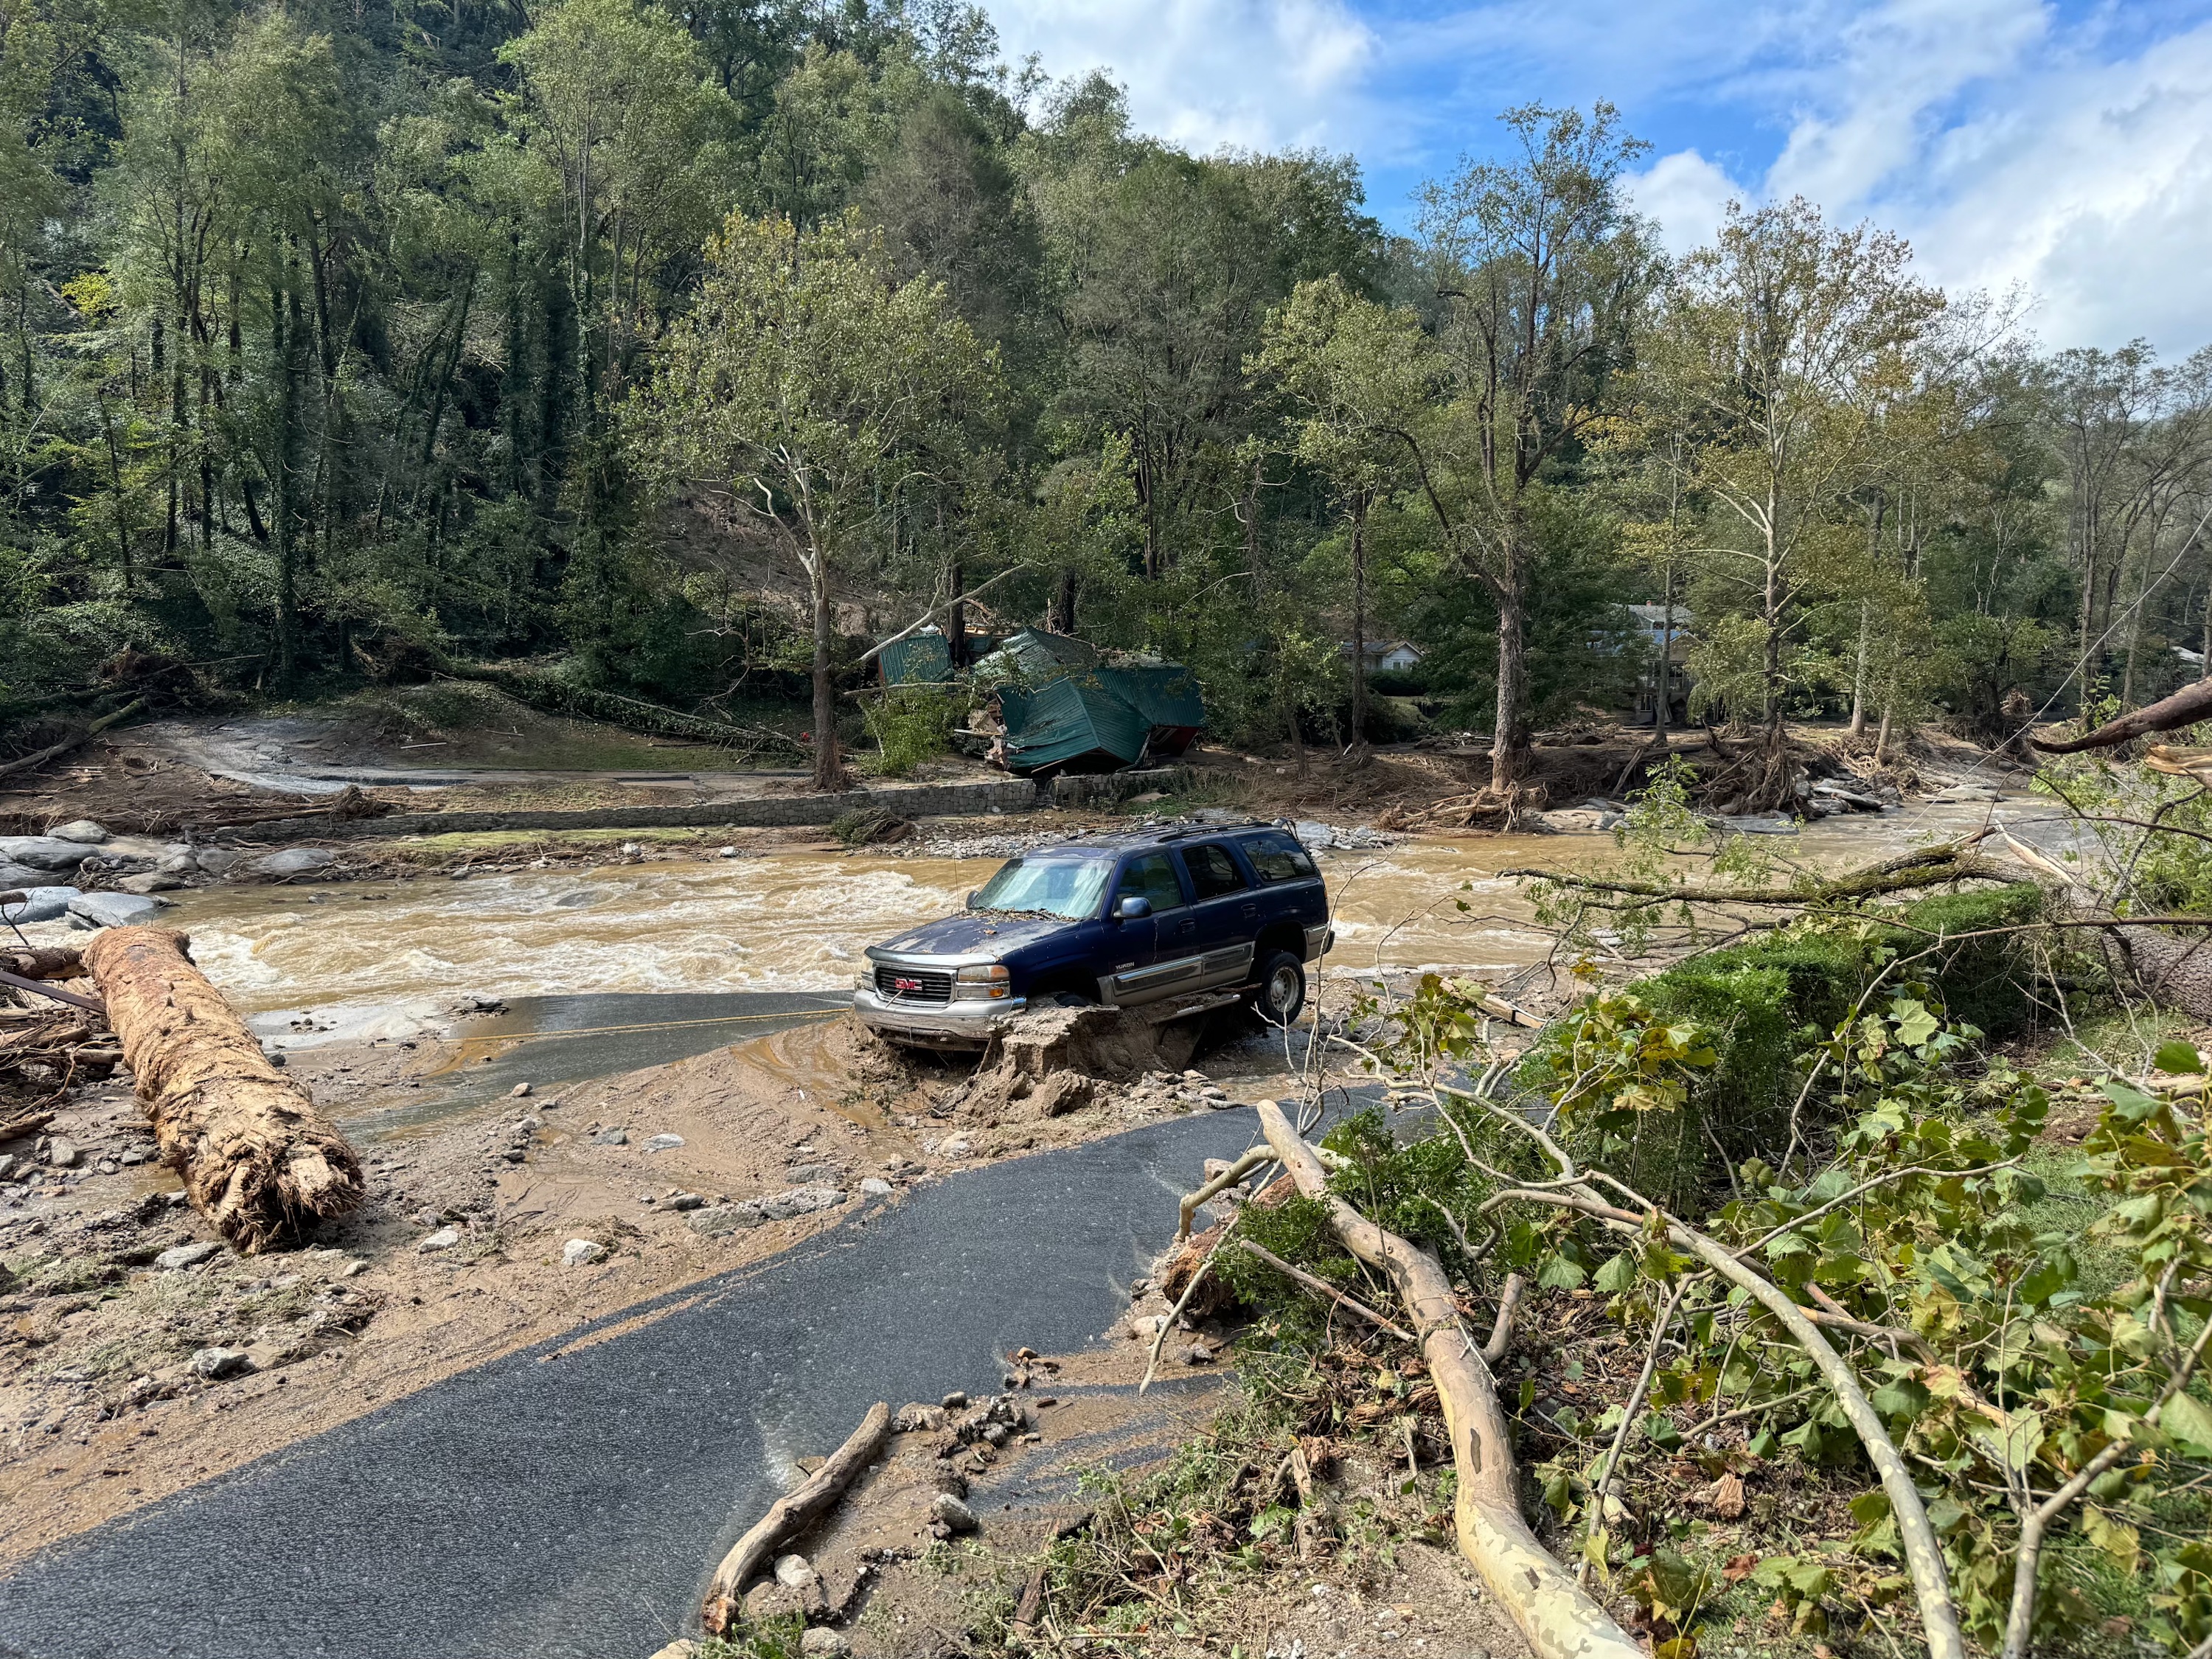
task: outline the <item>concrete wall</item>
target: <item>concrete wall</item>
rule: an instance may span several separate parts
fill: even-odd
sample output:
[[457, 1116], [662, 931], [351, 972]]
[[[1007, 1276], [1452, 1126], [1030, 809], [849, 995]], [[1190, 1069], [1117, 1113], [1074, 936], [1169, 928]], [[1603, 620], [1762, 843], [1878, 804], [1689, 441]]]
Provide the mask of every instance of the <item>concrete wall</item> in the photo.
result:
[[772, 796], [687, 806], [641, 806], [593, 809], [395, 814], [379, 817], [341, 820], [321, 817], [279, 819], [223, 829], [216, 839], [256, 841], [388, 837], [515, 830], [638, 830], [672, 827], [759, 827], [827, 824], [845, 812], [873, 805], [903, 817], [974, 816], [1034, 810], [1042, 804], [1039, 787], [1030, 779], [1010, 779], [973, 782], [888, 787], [826, 794]]

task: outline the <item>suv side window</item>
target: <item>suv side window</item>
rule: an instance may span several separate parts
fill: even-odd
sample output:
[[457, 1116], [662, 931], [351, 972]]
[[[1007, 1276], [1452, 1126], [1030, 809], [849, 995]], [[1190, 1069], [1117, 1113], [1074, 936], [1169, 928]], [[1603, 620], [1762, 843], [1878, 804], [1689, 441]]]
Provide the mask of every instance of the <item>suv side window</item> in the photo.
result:
[[1148, 899], [1155, 914], [1182, 906], [1183, 896], [1170, 856], [1164, 852], [1133, 858], [1124, 868], [1115, 894], [1115, 908], [1127, 897], [1139, 896]]
[[1280, 832], [1249, 837], [1240, 843], [1262, 882], [1270, 884], [1316, 878], [1318, 872], [1303, 847], [1292, 837]]
[[1216, 843], [1185, 847], [1182, 850], [1185, 866], [1193, 884], [1195, 900], [1200, 902], [1244, 889], [1246, 883], [1227, 848]]

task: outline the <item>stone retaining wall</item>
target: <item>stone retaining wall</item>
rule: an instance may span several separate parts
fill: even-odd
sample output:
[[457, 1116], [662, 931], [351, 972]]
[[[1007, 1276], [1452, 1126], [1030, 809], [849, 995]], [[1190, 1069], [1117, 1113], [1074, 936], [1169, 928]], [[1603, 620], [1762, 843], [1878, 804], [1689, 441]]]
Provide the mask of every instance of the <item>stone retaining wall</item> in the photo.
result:
[[828, 824], [848, 811], [875, 805], [903, 817], [976, 816], [1034, 810], [1043, 803], [1038, 785], [1027, 778], [854, 790], [836, 793], [764, 797], [686, 806], [631, 806], [596, 809], [396, 814], [378, 817], [338, 820], [321, 817], [279, 819], [222, 829], [219, 842], [372, 838], [515, 830], [639, 830], [671, 827], [758, 827]]
[[1154, 791], [1172, 794], [1190, 787], [1195, 781], [1192, 768], [1175, 767], [1094, 775], [1060, 775], [1052, 781], [1053, 805], [1066, 810], [1117, 803], [1135, 795]]

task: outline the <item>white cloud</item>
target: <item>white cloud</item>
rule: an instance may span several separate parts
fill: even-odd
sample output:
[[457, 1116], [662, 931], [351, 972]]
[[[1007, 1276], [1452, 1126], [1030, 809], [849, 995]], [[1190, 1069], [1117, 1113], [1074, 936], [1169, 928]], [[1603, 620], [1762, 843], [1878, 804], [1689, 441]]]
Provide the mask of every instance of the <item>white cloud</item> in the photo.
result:
[[1662, 245], [1678, 256], [1710, 240], [1722, 222], [1728, 202], [1744, 199], [1747, 193], [1720, 167], [1693, 149], [1668, 154], [1629, 181], [1628, 194], [1636, 209], [1656, 222]]
[[1768, 91], [1791, 88], [1790, 135], [1771, 165], [1733, 179], [1694, 149], [1665, 155], [1630, 183], [1633, 199], [1663, 225], [1669, 246], [1689, 246], [1709, 233], [1727, 196], [1767, 201], [1802, 193], [1839, 221], [1868, 217], [1910, 238], [1923, 275], [1951, 289], [2027, 289], [2039, 299], [2034, 328], [2049, 345], [2115, 344], [2140, 334], [2176, 356], [2212, 339], [2203, 273], [2212, 267], [2212, 22], [2115, 50], [2093, 23], [2069, 32], [2034, 0], [1897, 0], [1867, 10], [1797, 62], [1767, 65]]
[[1129, 88], [1133, 117], [1139, 129], [1194, 150], [1306, 145], [1347, 149], [1364, 123], [1361, 88], [1373, 58], [1376, 37], [1340, 0], [1000, 0], [990, 9], [1004, 46], [1012, 56], [1036, 52], [1048, 71], [1060, 77], [1102, 66]]

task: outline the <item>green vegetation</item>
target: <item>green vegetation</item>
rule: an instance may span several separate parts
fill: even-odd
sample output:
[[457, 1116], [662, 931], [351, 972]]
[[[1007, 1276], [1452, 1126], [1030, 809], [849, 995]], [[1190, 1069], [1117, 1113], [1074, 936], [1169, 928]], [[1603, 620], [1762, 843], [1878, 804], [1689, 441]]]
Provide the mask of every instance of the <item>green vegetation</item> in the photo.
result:
[[[2143, 702], [2183, 672], [2171, 647], [2207, 639], [2206, 549], [2185, 535], [2212, 457], [2212, 358], [2162, 366], [2147, 345], [2035, 358], [2002, 311], [1920, 283], [1901, 243], [1796, 202], [1734, 215], [1705, 248], [1670, 261], [1615, 186], [1644, 151], [1612, 109], [1507, 111], [1501, 153], [1425, 186], [1410, 234], [1384, 234], [1348, 159], [1304, 152], [1196, 156], [1132, 131], [1123, 93], [1100, 73], [1049, 86], [1003, 62], [983, 12], [961, 4], [670, 8], [656, 0], [582, 0], [426, 17], [313, 1], [272, 12], [221, 1], [163, 12], [33, 0], [9, 15], [0, 112], [0, 698], [12, 717], [118, 693], [102, 663], [164, 664], [164, 693], [303, 696], [486, 664], [532, 706], [726, 744], [731, 723], [833, 776], [861, 637], [933, 610], [951, 634], [1036, 622], [1190, 665], [1219, 732], [1247, 745], [1401, 736], [1419, 711], [1376, 696], [1353, 641], [1413, 641], [1431, 711], [1503, 732], [1491, 783], [1516, 788], [1534, 727], [1618, 708], [1649, 665], [1624, 599], [1687, 603], [1695, 708], [1767, 734], [1752, 795], [1782, 799], [1781, 720], [1846, 713], [1881, 745], [1931, 715], [2002, 738], [2038, 711]], [[894, 774], [921, 754], [901, 721], [883, 746]], [[737, 696], [779, 702], [793, 718], [731, 717]]]

